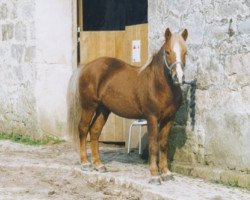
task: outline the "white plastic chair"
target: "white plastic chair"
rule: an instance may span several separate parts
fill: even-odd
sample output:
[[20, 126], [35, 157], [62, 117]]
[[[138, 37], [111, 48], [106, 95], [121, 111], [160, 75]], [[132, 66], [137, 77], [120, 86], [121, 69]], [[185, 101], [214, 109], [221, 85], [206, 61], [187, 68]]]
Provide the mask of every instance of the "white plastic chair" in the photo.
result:
[[139, 135], [139, 154], [141, 154], [141, 138], [142, 126], [143, 126], [147, 125], [147, 121], [143, 119], [139, 119], [141, 120], [134, 120], [130, 126], [129, 130], [128, 145], [128, 152], [127, 152], [129, 155], [130, 151], [131, 140], [132, 128], [134, 126], [140, 126]]

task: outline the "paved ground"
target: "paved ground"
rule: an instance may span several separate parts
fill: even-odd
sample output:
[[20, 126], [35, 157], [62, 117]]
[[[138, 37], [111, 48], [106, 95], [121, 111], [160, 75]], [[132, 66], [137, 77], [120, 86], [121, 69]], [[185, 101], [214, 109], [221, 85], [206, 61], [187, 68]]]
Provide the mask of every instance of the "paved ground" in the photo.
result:
[[211, 200], [250, 200], [250, 192], [237, 188], [232, 188], [216, 184], [208, 183], [200, 179], [195, 179], [175, 174], [175, 180], [165, 182], [159, 186], [148, 184], [149, 176], [148, 166], [138, 157], [137, 152], [130, 155], [126, 155], [126, 150], [122, 147], [107, 145], [102, 145], [101, 150], [103, 159], [109, 171], [108, 173], [86, 172], [81, 172], [77, 153], [67, 144], [55, 145], [38, 147], [26, 146], [5, 141], [0, 141], [0, 199], [4, 200], [23, 199], [34, 199], [38, 200], [43, 199], [111, 199], [143, 199], [196, 200], [210, 199]]

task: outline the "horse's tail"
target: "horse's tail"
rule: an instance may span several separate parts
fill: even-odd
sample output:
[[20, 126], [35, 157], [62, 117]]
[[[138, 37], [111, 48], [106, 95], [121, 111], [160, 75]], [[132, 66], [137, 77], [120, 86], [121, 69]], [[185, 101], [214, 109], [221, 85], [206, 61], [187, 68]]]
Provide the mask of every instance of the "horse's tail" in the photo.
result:
[[81, 67], [80, 67], [74, 71], [71, 77], [68, 85], [67, 96], [67, 119], [68, 131], [70, 140], [74, 143], [74, 146], [76, 146], [76, 150], [79, 150], [79, 136], [78, 125], [80, 121], [81, 115], [80, 95], [79, 94], [79, 76], [81, 69]]

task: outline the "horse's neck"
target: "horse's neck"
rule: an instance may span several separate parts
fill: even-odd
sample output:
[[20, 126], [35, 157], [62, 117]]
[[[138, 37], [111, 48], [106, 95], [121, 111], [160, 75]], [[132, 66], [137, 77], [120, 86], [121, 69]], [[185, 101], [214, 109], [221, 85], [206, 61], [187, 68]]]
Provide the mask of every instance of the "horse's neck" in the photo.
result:
[[153, 80], [162, 84], [169, 84], [170, 87], [172, 84], [171, 78], [169, 72], [168, 72], [163, 59], [164, 52], [164, 48], [162, 46], [161, 48], [153, 57], [151, 62], [148, 67], [145, 68], [145, 73], [150, 74], [151, 74], [151, 77]]
[[164, 91], [164, 88], [171, 91], [176, 94], [177, 92], [178, 94], [177, 95], [178, 97], [181, 90], [179, 86], [175, 86], [173, 83], [171, 76], [168, 70], [165, 65], [163, 58], [164, 54], [164, 47], [162, 46], [160, 50], [154, 55], [151, 62], [143, 71], [143, 72], [146, 76], [145, 75], [144, 81], [153, 83], [156, 86], [154, 87], [162, 88]]

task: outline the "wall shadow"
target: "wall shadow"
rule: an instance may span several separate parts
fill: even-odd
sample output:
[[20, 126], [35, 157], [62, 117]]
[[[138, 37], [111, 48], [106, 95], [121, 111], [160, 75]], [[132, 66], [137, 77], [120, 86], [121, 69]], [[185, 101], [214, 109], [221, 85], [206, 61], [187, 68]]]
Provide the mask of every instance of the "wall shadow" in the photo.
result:
[[[168, 140], [167, 156], [169, 161], [170, 168], [171, 168], [171, 164], [174, 160], [177, 149], [180, 149], [185, 146], [187, 140], [187, 136], [186, 129], [189, 113], [190, 101], [188, 97], [189, 92], [191, 87], [187, 86], [183, 89], [183, 102], [180, 108], [176, 114], [175, 121], [175, 123], [170, 133]], [[143, 148], [141, 158], [147, 161], [149, 156], [148, 151], [148, 145], [147, 145]], [[143, 138], [142, 137], [143, 144], [148, 144], [147, 139], [148, 141], [148, 134], [145, 134]]]
[[[182, 155], [176, 158], [176, 154], [177, 150], [184, 147], [188, 139], [186, 131], [187, 121], [188, 121], [190, 101], [188, 97], [189, 91], [189, 87], [183, 88], [183, 102], [180, 108], [176, 114], [174, 127], [172, 129], [169, 136], [168, 141], [167, 157], [168, 157], [169, 168], [171, 169], [171, 165], [174, 160], [180, 160], [186, 155]], [[104, 163], [108, 163], [113, 161], [123, 163], [128, 163], [137, 165], [138, 164], [144, 164], [148, 162], [149, 153], [148, 152], [148, 135], [147, 133], [142, 136], [142, 153], [140, 156], [138, 153], [138, 149], [131, 149], [131, 153], [127, 155], [127, 148], [122, 147], [117, 149], [107, 149], [103, 148], [100, 152]]]

